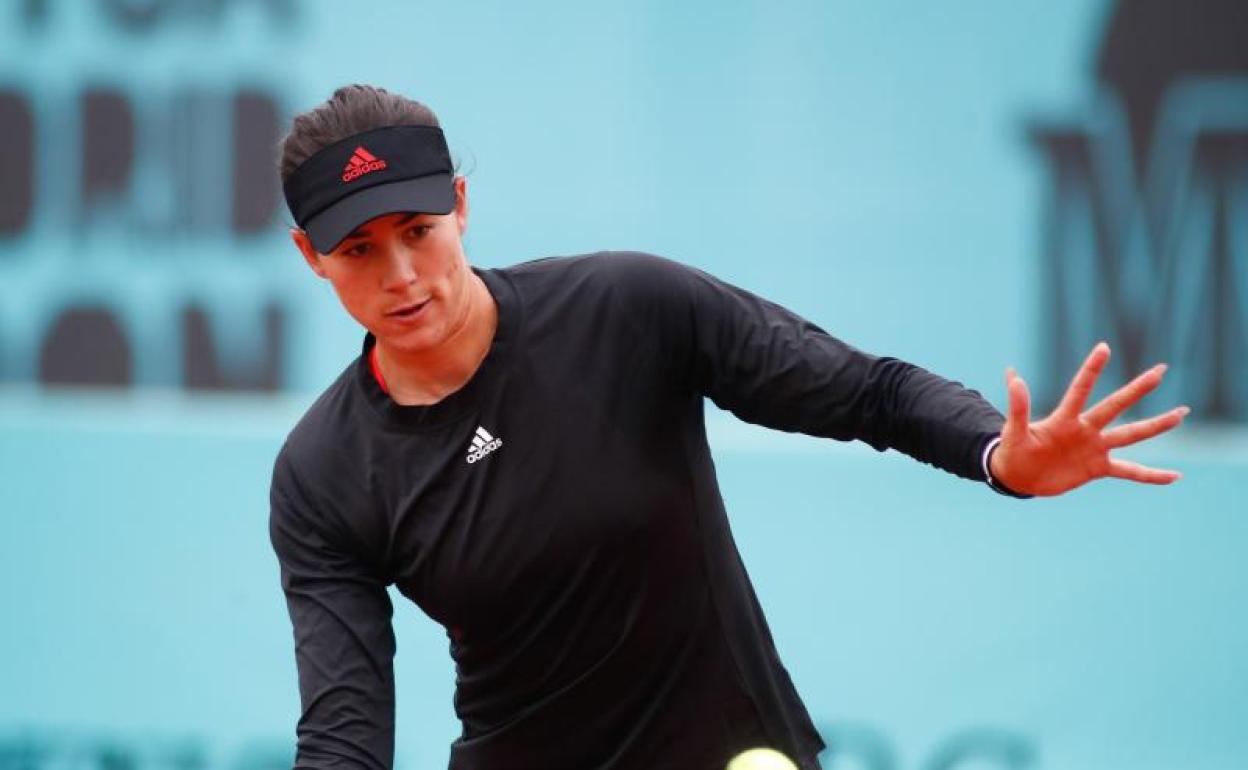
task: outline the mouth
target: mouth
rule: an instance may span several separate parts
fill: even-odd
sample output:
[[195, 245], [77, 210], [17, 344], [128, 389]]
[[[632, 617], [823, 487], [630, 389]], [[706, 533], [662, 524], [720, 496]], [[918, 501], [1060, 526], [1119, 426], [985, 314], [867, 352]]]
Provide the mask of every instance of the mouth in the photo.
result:
[[428, 299], [421, 302], [408, 304], [387, 312], [384, 315], [388, 318], [399, 320], [411, 320], [418, 316], [425, 308], [431, 300]]

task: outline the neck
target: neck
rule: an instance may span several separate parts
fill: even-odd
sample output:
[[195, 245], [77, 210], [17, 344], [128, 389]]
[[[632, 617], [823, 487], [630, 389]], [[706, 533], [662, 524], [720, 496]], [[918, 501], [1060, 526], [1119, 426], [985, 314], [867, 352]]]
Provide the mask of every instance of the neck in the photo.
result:
[[488, 353], [497, 327], [498, 317], [497, 306], [481, 278], [472, 272], [469, 281], [464, 314], [447, 338], [435, 348], [413, 352], [395, 349], [379, 339], [377, 343], [377, 361], [391, 398], [401, 405], [428, 405], [436, 403], [464, 386], [473, 376]]

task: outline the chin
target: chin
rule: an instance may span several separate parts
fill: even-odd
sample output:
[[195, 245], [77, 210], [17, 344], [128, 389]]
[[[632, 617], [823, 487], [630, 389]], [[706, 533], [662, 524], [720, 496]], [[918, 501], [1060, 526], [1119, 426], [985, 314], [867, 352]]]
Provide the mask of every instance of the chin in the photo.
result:
[[427, 329], [421, 328], [398, 333], [383, 329], [372, 332], [379, 342], [384, 342], [387, 348], [399, 352], [412, 354], [425, 352], [438, 346], [442, 341], [444, 335], [440, 334], [441, 329], [431, 328]]

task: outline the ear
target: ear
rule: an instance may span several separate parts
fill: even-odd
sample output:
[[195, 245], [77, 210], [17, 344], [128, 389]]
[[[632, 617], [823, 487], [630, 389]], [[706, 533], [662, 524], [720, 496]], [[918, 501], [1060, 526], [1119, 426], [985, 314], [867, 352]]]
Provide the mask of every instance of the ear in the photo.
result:
[[454, 186], [456, 198], [455, 205], [453, 212], [461, 236], [466, 232], [468, 223], [468, 214], [469, 210], [467, 197], [466, 184], [466, 179], [463, 175], [454, 177]]
[[315, 274], [322, 278], [327, 278], [326, 273], [321, 261], [321, 256], [312, 245], [306, 233], [297, 227], [291, 227], [290, 232], [291, 238], [309, 266]]

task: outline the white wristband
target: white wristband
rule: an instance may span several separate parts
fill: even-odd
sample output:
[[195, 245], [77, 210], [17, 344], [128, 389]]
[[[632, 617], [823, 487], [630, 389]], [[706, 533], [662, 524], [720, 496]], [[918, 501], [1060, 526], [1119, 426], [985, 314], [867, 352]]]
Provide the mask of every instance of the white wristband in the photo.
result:
[[1031, 498], [1035, 495], [1018, 493], [1008, 489], [995, 480], [992, 475], [989, 468], [992, 451], [1001, 443], [1001, 436], [999, 435], [989, 441], [982, 452], [981, 459], [981, 466], [987, 483], [991, 489], [1003, 495], [1021, 499]]

